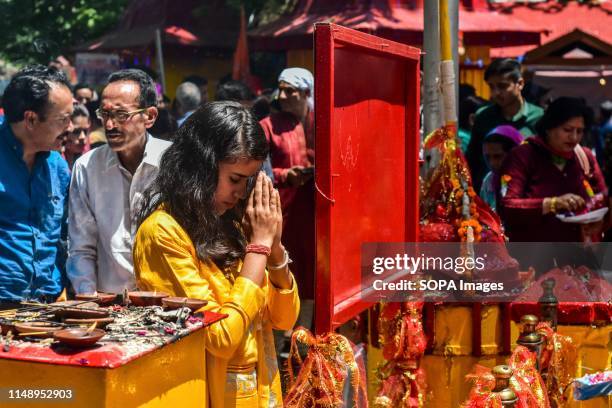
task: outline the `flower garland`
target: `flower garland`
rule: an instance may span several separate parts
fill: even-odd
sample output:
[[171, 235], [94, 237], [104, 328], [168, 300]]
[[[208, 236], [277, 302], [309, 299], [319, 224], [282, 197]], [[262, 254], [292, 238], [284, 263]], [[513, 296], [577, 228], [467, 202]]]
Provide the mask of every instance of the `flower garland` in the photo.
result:
[[509, 183], [512, 179], [511, 175], [505, 174], [501, 176], [500, 181], [500, 191], [501, 197], [505, 197], [507, 193]]
[[592, 198], [596, 195], [595, 194], [591, 185], [588, 180], [584, 179], [583, 181], [583, 185], [587, 194], [588, 198]]

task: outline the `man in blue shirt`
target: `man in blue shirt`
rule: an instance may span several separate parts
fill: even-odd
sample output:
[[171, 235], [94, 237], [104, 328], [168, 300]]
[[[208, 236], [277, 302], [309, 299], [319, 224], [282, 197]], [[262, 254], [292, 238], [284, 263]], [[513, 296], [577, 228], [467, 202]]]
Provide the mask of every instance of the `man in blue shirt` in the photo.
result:
[[73, 101], [69, 83], [64, 74], [54, 68], [32, 66], [23, 69], [12, 78], [4, 93], [3, 102], [5, 121], [0, 127], [0, 310], [13, 302], [29, 299], [51, 302], [59, 296], [63, 288], [64, 265], [57, 265], [61, 226], [65, 218], [64, 212], [70, 178], [68, 166], [57, 151], [61, 146], [62, 140], [73, 128], [71, 120]]

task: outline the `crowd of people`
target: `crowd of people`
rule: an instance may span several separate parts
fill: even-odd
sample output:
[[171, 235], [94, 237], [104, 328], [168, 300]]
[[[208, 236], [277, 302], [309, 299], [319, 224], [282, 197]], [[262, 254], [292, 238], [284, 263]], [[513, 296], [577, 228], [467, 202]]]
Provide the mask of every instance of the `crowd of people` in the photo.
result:
[[[280, 74], [275, 98], [256, 97], [244, 82], [229, 80], [217, 86], [215, 102], [208, 102], [207, 83], [202, 77], [187, 78], [178, 88], [172, 105], [149, 75], [140, 69], [125, 69], [112, 73], [100, 93], [84, 84], [74, 86], [54, 67], [29, 66], [16, 73], [4, 92], [0, 136], [0, 310], [15, 307], [23, 299], [51, 302], [78, 294], [148, 290], [208, 300], [207, 308], [229, 316], [206, 331], [208, 390], [212, 406], [272, 406], [282, 398], [272, 329], [289, 332], [295, 325], [312, 326], [314, 290], [314, 79], [309, 70], [291, 67]], [[526, 101], [520, 63], [509, 58], [492, 62], [484, 76], [492, 91], [490, 104], [470, 93], [461, 98], [459, 139], [470, 166], [473, 184], [482, 197], [500, 216], [510, 241], [565, 241], [600, 240], [608, 225], [605, 220], [583, 225], [561, 223], [555, 215], [608, 204], [606, 182], [612, 179], [611, 107], [601, 119], [594, 153], [581, 144], [593, 121], [589, 110], [582, 99], [561, 97], [543, 108]]]
[[[611, 224], [607, 217], [600, 221], [582, 224], [562, 222], [556, 215], [575, 214], [608, 206], [608, 189], [600, 164], [607, 172], [609, 159], [605, 149], [609, 148], [612, 123], [610, 102], [602, 103], [599, 126], [593, 124], [594, 114], [582, 98], [560, 97], [540, 106], [527, 100], [521, 65], [517, 60], [505, 58], [492, 61], [485, 71], [485, 79], [491, 91], [490, 103], [468, 93], [461, 100], [459, 130], [461, 145], [468, 162], [474, 187], [484, 201], [500, 215], [508, 240], [516, 242], [564, 242], [601, 241]], [[590, 145], [595, 148], [595, 153], [590, 149], [582, 145]]]
[[[23, 300], [51, 302], [81, 294], [147, 289], [207, 300], [207, 308], [229, 316], [206, 332], [208, 391], [212, 406], [276, 406], [282, 398], [273, 329], [280, 333], [293, 329], [300, 311], [300, 301], [312, 304], [314, 269], [314, 245], [303, 245], [303, 240], [314, 240], [313, 164], [313, 75], [300, 67], [281, 72], [276, 107], [256, 99], [246, 85], [236, 80], [220, 84], [216, 101], [207, 103], [203, 83], [187, 81], [178, 86], [173, 108], [169, 109], [152, 78], [140, 69], [125, 69], [112, 73], [99, 95], [86, 85], [71, 86], [63, 73], [52, 67], [31, 66], [16, 73], [3, 94], [3, 116], [0, 131], [0, 210], [0, 310], [16, 307]], [[302, 317], [301, 325], [312, 325], [312, 306], [310, 315]]]

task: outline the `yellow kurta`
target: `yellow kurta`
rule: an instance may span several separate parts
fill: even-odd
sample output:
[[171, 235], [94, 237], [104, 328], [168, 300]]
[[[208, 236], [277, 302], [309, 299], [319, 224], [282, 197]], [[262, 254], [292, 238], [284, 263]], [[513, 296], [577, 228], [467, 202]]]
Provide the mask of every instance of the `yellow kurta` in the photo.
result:
[[242, 369], [256, 368], [258, 407], [263, 408], [282, 406], [282, 395], [273, 338], [272, 329], [285, 330], [292, 329], [299, 311], [299, 299], [295, 279], [291, 289], [285, 290], [276, 288], [269, 281], [267, 275], [261, 288], [249, 279], [238, 276], [238, 270], [228, 279], [214, 263], [200, 261], [188, 235], [172, 216], [159, 208], [147, 218], [138, 230], [134, 246], [134, 266], [138, 287], [143, 290], [155, 290], [177, 296], [183, 296], [208, 300], [208, 304], [202, 309], [228, 314], [227, 318], [205, 329], [207, 356], [207, 389], [208, 399], [212, 408], [224, 407], [227, 370], [240, 373]]

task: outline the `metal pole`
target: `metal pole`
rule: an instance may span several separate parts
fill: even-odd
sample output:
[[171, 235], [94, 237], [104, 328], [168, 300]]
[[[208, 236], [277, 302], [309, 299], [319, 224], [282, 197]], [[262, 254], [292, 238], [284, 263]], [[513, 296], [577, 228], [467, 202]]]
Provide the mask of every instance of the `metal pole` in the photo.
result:
[[[424, 73], [423, 78], [423, 93], [422, 97], [423, 111], [423, 121], [422, 128], [425, 136], [437, 129], [442, 125], [439, 80], [440, 46], [439, 15], [439, 10], [438, 1], [433, 0], [423, 1], [424, 11], [424, 37], [423, 46], [425, 54], [423, 64]], [[437, 162], [437, 155], [434, 148], [434, 151], [425, 152], [425, 161], [424, 172], [435, 166]]]
[[156, 59], [157, 59], [159, 74], [160, 81], [162, 88], [163, 92], [166, 92], [165, 72], [164, 67], [161, 36], [161, 31], [158, 27], [155, 32]]

